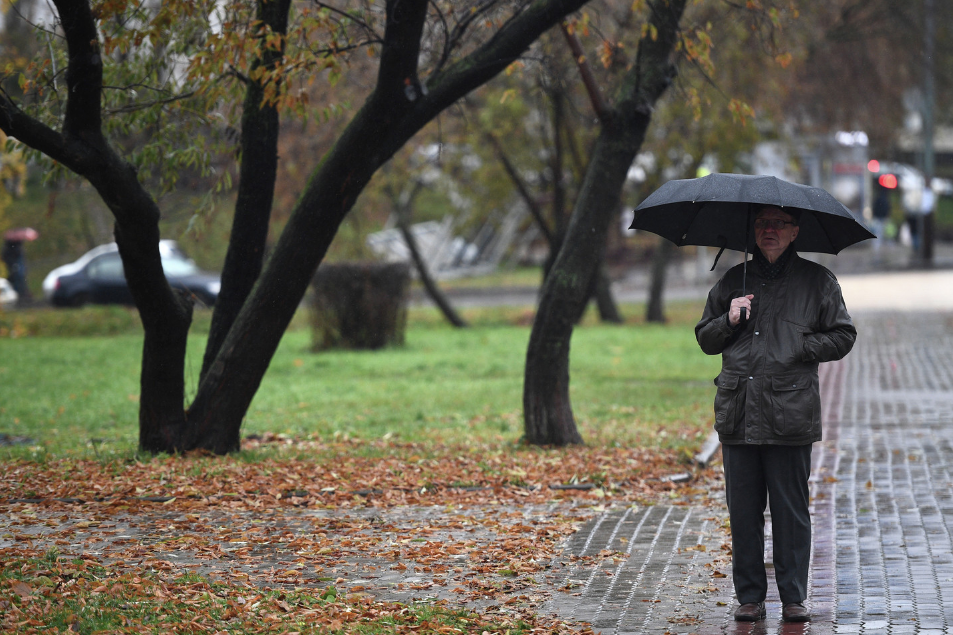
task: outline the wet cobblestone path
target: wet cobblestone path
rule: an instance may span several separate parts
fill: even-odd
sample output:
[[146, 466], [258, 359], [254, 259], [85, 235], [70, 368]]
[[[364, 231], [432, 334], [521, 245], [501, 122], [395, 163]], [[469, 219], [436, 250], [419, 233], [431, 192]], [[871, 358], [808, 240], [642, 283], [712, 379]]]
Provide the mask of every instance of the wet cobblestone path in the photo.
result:
[[848, 357], [840, 409], [832, 413], [832, 438], [821, 458], [818, 498], [823, 498], [823, 521], [834, 525], [817, 529], [833, 533], [833, 561], [836, 574], [833, 597], [835, 633], [953, 633], [953, 423], [953, 316], [941, 314], [884, 315], [858, 322], [870, 334], [867, 344]]
[[[881, 313], [855, 315], [860, 337], [852, 353], [842, 362], [821, 365], [821, 381], [824, 404], [825, 440], [814, 446], [812, 480], [814, 538], [809, 605], [814, 621], [804, 625], [780, 622], [780, 605], [769, 567], [768, 619], [753, 624], [735, 623], [729, 559], [725, 552], [724, 509], [671, 506], [606, 511], [574, 536], [567, 549], [576, 565], [570, 565], [561, 589], [545, 608], [565, 617], [588, 621], [597, 632], [622, 634], [713, 633], [909, 634], [934, 635], [953, 633], [953, 314], [941, 313]], [[627, 554], [614, 566], [588, 566], [586, 558], [605, 550]]]
[[[713, 580], [724, 581], [726, 575], [714, 567], [730, 565], [726, 554], [715, 559], [720, 544], [724, 544], [725, 533], [717, 528], [724, 517], [707, 509], [662, 505], [637, 509], [613, 510], [602, 515], [573, 537], [568, 550], [579, 559], [570, 569], [562, 587], [544, 610], [549, 609], [565, 618], [589, 622], [598, 633], [694, 633], [707, 622], [724, 623], [730, 590], [726, 585], [714, 585]], [[606, 549], [624, 554], [613, 564], [589, 565], [585, 559]]]

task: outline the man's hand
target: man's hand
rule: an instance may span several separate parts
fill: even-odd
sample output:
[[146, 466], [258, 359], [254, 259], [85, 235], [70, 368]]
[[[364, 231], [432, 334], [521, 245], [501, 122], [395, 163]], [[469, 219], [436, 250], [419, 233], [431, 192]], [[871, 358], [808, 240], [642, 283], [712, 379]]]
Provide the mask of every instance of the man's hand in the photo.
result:
[[728, 315], [729, 323], [733, 326], [738, 326], [741, 321], [741, 309], [745, 308], [747, 312], [747, 319], [751, 319], [751, 301], [755, 295], [750, 294], [743, 297], [734, 298], [731, 302]]

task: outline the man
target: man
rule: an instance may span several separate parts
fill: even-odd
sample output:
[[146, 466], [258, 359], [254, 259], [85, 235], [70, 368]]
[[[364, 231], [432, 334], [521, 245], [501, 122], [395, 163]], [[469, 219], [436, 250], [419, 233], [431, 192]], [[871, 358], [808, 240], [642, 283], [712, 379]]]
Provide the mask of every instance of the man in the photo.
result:
[[[764, 511], [769, 500], [774, 540], [773, 561], [784, 621], [806, 622], [811, 618], [805, 606], [811, 545], [808, 480], [810, 473], [812, 443], [821, 439], [821, 413], [817, 363], [843, 358], [852, 348], [856, 332], [834, 275], [822, 266], [800, 258], [793, 244], [799, 232], [798, 216], [775, 207], [763, 207], [755, 214], [754, 231], [757, 247], [744, 284], [742, 264], [731, 269], [710, 291], [704, 313], [695, 329], [697, 341], [705, 354], [722, 354], [722, 371], [716, 379], [715, 426], [721, 441], [732, 541], [734, 587], [740, 607], [735, 612], [736, 621], [764, 620], [767, 580], [764, 562]], [[743, 296], [742, 288], [752, 291]]]

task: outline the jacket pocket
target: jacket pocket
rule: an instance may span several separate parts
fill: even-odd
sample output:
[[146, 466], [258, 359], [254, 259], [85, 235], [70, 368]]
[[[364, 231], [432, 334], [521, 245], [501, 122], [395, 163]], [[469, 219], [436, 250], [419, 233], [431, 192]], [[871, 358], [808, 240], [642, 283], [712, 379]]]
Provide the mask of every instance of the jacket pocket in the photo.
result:
[[715, 421], [714, 429], [721, 435], [731, 435], [735, 430], [739, 420], [743, 415], [743, 411], [745, 394], [744, 385], [739, 386], [740, 382], [740, 376], [722, 373], [714, 380], [717, 390], [714, 403]]
[[794, 363], [806, 361], [805, 344], [805, 336], [813, 332], [813, 329], [809, 326], [796, 321], [784, 318], [780, 318], [780, 326], [778, 334], [779, 340], [779, 350], [785, 353], [779, 357], [779, 362], [782, 366]]
[[797, 437], [809, 435], [813, 429], [815, 414], [815, 402], [820, 400], [815, 398], [814, 381], [813, 376], [803, 374], [777, 377], [772, 377], [771, 384], [771, 397], [774, 432], [779, 435]]

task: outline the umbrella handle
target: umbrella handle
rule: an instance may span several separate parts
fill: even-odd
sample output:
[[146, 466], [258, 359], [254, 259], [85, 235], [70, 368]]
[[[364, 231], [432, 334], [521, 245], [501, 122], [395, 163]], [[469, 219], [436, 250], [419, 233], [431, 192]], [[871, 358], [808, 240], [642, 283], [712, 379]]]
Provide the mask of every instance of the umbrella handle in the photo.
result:
[[[752, 223], [751, 218], [754, 205], [749, 203], [747, 207], [745, 237], [745, 247], [743, 263], [743, 288], [742, 295], [746, 296], [746, 276], [748, 257], [748, 247], [750, 236], [750, 231]], [[747, 311], [745, 307], [740, 307], [740, 320], [739, 324], [744, 324], [747, 320]]]

